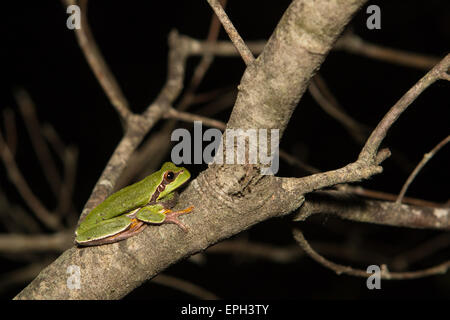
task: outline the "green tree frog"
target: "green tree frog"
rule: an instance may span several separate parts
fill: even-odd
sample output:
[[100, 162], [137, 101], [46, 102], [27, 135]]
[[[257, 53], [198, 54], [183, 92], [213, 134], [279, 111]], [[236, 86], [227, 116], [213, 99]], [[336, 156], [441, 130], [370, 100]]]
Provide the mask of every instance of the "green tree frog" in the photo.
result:
[[81, 223], [75, 232], [75, 242], [80, 245], [85, 246], [99, 245], [116, 242], [130, 237], [140, 232], [149, 224], [174, 223], [186, 231], [186, 227], [178, 220], [178, 216], [191, 212], [193, 208], [192, 206], [180, 211], [171, 211], [177, 201], [178, 194], [174, 191], [185, 183], [190, 177], [190, 173], [186, 168], [176, 166], [170, 162], [165, 162], [161, 169], [138, 182], [122, 189], [111, 195], [91, 211]]

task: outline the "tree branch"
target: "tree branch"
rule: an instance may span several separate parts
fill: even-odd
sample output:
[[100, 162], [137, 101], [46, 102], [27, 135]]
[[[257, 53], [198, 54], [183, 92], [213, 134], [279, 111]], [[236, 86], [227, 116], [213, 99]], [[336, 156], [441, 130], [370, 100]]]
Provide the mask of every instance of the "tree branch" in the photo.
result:
[[152, 282], [169, 287], [173, 288], [180, 291], [184, 292], [200, 299], [211, 300], [216, 300], [220, 298], [215, 294], [197, 285], [190, 282], [163, 274], [159, 274], [159, 275], [153, 278]]
[[60, 219], [53, 213], [48, 210], [47, 209], [34, 194], [21, 173], [9, 149], [0, 132], [0, 156], [6, 168], [10, 180], [15, 186], [26, 203], [36, 216], [43, 224], [53, 230], [60, 230], [62, 226]]
[[58, 195], [61, 184], [61, 178], [56, 165], [42, 134], [41, 126], [39, 123], [35, 110], [36, 109], [34, 103], [28, 93], [23, 89], [19, 89], [14, 92], [15, 98], [20, 111], [25, 122], [28, 133], [39, 162], [43, 170], [43, 172], [51, 188], [52, 192], [56, 195]]
[[397, 203], [401, 203], [407, 190], [409, 186], [415, 178], [420, 171], [433, 156], [444, 146], [449, 142], [450, 142], [450, 135], [449, 135], [435, 146], [431, 151], [425, 154], [423, 158], [415, 168], [408, 178], [407, 179], [402, 188], [400, 192], [396, 201]]
[[93, 72], [111, 103], [120, 116], [122, 121], [125, 121], [131, 114], [128, 102], [123, 93], [117, 81], [105, 61], [95, 41], [90, 29], [87, 19], [87, 0], [63, 0], [63, 4], [67, 7], [71, 5], [80, 5], [81, 17], [81, 29], [75, 29], [75, 34], [79, 45], [83, 53]]
[[380, 122], [370, 136], [359, 156], [359, 159], [366, 160], [371, 158], [377, 151], [387, 132], [392, 125], [398, 118], [419, 95], [427, 88], [435, 82], [443, 78], [450, 66], [450, 54], [447, 54], [441, 61], [422, 78], [411, 88], [405, 93], [402, 97], [389, 111]]
[[302, 221], [311, 215], [319, 213], [333, 214], [345, 219], [362, 222], [403, 227], [416, 228], [425, 228], [446, 230], [450, 230], [450, 208], [437, 208], [423, 207], [412, 205], [400, 204], [393, 202], [370, 200], [362, 199], [344, 192], [336, 191], [317, 191], [307, 196], [305, 202], [299, 210], [294, 220], [298, 221]]
[[352, 32], [346, 32], [337, 42], [335, 48], [337, 50], [344, 50], [351, 53], [358, 54], [363, 56], [396, 64], [421, 69], [428, 70], [438, 63], [440, 59], [437, 57], [416, 53], [390, 48], [374, 44], [364, 40]]
[[[139, 234], [124, 241], [104, 246], [81, 248], [72, 248], [66, 251], [48, 267], [19, 294], [15, 299], [112, 299], [122, 297], [178, 260], [200, 251], [215, 243], [238, 233], [261, 221], [273, 217], [287, 214], [301, 205], [303, 201], [300, 190], [290, 191], [279, 177], [262, 176], [242, 166], [212, 166], [194, 179], [180, 197], [179, 206], [192, 205], [196, 208], [193, 213], [181, 218], [190, 231], [186, 234], [172, 225], [149, 227]], [[286, 11], [262, 53], [246, 70], [239, 87], [240, 92], [228, 124], [229, 128], [278, 128], [283, 132], [294, 109], [308, 85], [309, 81], [322, 62], [346, 24], [365, 1], [356, 1], [294, 0]], [[98, 184], [107, 186], [105, 190], [111, 190], [116, 180], [114, 170], [121, 171], [129, 159], [129, 153], [141, 141], [142, 135], [128, 137], [131, 141], [120, 143], [113, 156], [116, 162], [110, 161]], [[137, 125], [146, 132], [162, 114], [161, 109], [166, 110], [177, 93], [178, 86], [169, 73], [168, 84], [157, 100], [146, 114], [150, 124], [137, 121]], [[81, 266], [81, 290], [67, 288], [67, 268], [71, 265]], [[169, 61], [173, 61], [175, 53], [171, 50]], [[98, 268], [98, 264], [110, 266], [107, 268]], [[177, 71], [183, 67], [179, 63]], [[121, 151], [125, 155], [117, 156]], [[96, 198], [96, 190], [92, 197]], [[147, 245], [151, 243], [160, 245]]]
[[247, 66], [253, 62], [254, 58], [252, 53], [247, 46], [237, 31], [228, 17], [226, 13], [223, 9], [222, 6], [218, 0], [207, 0], [219, 19], [234, 45], [239, 52], [244, 61]]
[[[344, 274], [366, 278], [372, 275], [372, 273], [368, 273], [367, 271], [346, 266], [335, 263], [327, 259], [319, 254], [312, 248], [304, 237], [302, 232], [297, 228], [294, 232], [294, 237], [298, 243], [307, 254], [316, 261], [326, 267], [334, 271], [339, 275]], [[381, 279], [394, 280], [400, 280], [421, 278], [423, 277], [446, 273], [450, 266], [450, 261], [445, 261], [445, 262], [430, 268], [409, 272], [391, 272], [388, 270], [386, 265], [382, 265], [380, 275]]]

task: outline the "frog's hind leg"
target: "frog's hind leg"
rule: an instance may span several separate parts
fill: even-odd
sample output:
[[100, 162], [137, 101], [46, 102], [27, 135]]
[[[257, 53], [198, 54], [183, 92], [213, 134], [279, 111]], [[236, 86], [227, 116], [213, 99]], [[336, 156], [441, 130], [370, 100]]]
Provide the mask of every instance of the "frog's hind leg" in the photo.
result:
[[109, 241], [104, 243], [111, 243], [126, 239], [135, 235], [141, 232], [146, 226], [143, 222], [138, 220], [139, 219], [132, 219], [132, 221], [129, 227], [125, 230], [115, 235], [111, 236], [105, 240]]
[[[145, 228], [145, 224], [137, 219], [125, 216], [121, 216], [105, 221], [101, 222], [95, 227], [87, 230], [81, 234], [77, 235], [76, 241], [79, 245], [88, 246], [92, 246], [96, 245], [113, 243], [130, 237], [140, 232]], [[105, 229], [109, 231], [106, 233], [113, 234], [110, 236], [100, 237], [99, 234], [101, 233], [105, 233]]]

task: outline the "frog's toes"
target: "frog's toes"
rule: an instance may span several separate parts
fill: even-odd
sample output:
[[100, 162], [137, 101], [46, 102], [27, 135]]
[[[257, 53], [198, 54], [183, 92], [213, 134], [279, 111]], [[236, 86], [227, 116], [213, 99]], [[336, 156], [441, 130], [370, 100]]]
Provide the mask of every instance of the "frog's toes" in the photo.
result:
[[177, 225], [181, 228], [186, 232], [188, 231], [188, 228], [180, 221], [179, 221], [178, 217], [182, 215], [186, 214], [192, 211], [194, 207], [192, 206], [183, 210], [177, 211], [171, 211], [169, 210], [165, 212], [165, 218], [164, 223], [172, 223]]

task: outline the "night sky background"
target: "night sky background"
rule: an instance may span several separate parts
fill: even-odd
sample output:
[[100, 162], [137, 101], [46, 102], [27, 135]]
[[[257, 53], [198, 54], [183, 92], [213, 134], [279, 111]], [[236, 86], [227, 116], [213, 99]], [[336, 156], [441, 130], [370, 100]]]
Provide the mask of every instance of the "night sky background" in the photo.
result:
[[[1, 47], [0, 52], [0, 110], [9, 107], [15, 111], [18, 136], [17, 163], [33, 191], [47, 207], [53, 208], [55, 201], [43, 175], [12, 93], [15, 88], [25, 88], [34, 101], [40, 122], [51, 124], [66, 144], [78, 146], [79, 156], [73, 203], [80, 212], [105, 165], [123, 134], [120, 121], [85, 60], [72, 31], [66, 28], [67, 12], [59, 1], [11, 1], [2, 5], [0, 24]], [[198, 39], [204, 39], [208, 32], [212, 11], [206, 1], [96, 1], [88, 3], [88, 17], [92, 31], [105, 58], [130, 103], [133, 112], [141, 112], [154, 100], [165, 81], [167, 65], [167, 36], [171, 29]], [[450, 274], [406, 281], [382, 281], [382, 290], [368, 290], [364, 279], [344, 275], [338, 276], [306, 256], [291, 264], [279, 264], [261, 259], [225, 254], [206, 254], [204, 262], [199, 265], [188, 260], [179, 262], [166, 270], [167, 274], [201, 285], [223, 298], [312, 298], [317, 299], [390, 298], [425, 298], [450, 297]], [[339, 51], [330, 52], [320, 71], [327, 84], [347, 112], [357, 120], [373, 128], [396, 101], [425, 74], [425, 70], [400, 66]], [[382, 30], [368, 30], [365, 25], [368, 16], [363, 8], [349, 26], [365, 40], [389, 47], [442, 57], [450, 51], [450, 1], [372, 1], [382, 8]], [[307, 92], [300, 102], [283, 137], [280, 147], [321, 170], [336, 169], [356, 159], [361, 146], [354, 142], [345, 129], [318, 106]], [[378, 226], [340, 220], [324, 213], [302, 223], [306, 238], [312, 241], [350, 247], [365, 255], [374, 255], [373, 264], [387, 263], [395, 256], [441, 234], [437, 231]], [[440, 80], [423, 93], [390, 130], [384, 144], [402, 152], [413, 166], [441, 140], [449, 134], [450, 116], [450, 84]], [[290, 1], [249, 0], [245, 1], [229, 0], [226, 10], [244, 40], [261, 40], [269, 37]], [[406, 195], [437, 202], [446, 202], [449, 198], [449, 150], [447, 146], [431, 160], [412, 184]], [[245, 69], [244, 61], [235, 57], [217, 57], [197, 91], [204, 92], [219, 88], [233, 88], [237, 86]], [[265, 221], [240, 235], [252, 241], [284, 246], [295, 244], [291, 231], [293, 223], [287, 218]], [[397, 194], [410, 172], [390, 159], [383, 164], [385, 172], [361, 184], [365, 187]], [[130, 294], [126, 299], [165, 298], [192, 298], [179, 291], [148, 282]], [[4, 166], [0, 164], [0, 188], [10, 202], [27, 208], [16, 189], [9, 181]], [[448, 247], [411, 266], [411, 270], [430, 267], [446, 260], [450, 256]], [[0, 275], [26, 265], [28, 260], [0, 254]], [[279, 176], [301, 176], [307, 174], [281, 160]], [[26, 285], [22, 284], [0, 291], [1, 298], [11, 298]], [[199, 57], [188, 59], [186, 79], [190, 79]], [[334, 261], [362, 268], [368, 265], [355, 261], [330, 257]], [[187, 165], [194, 177], [207, 165]], [[232, 104], [215, 118], [227, 122]], [[190, 124], [180, 122], [179, 127], [192, 128]], [[219, 39], [228, 39], [222, 29]], [[203, 105], [195, 105], [190, 111], [199, 110]], [[58, 253], [49, 253], [48, 257], [57, 257]], [[160, 123], [150, 133], [160, 129]], [[0, 225], [0, 232], [5, 232], [4, 226]], [[3, 117], [0, 124], [4, 133]]]

